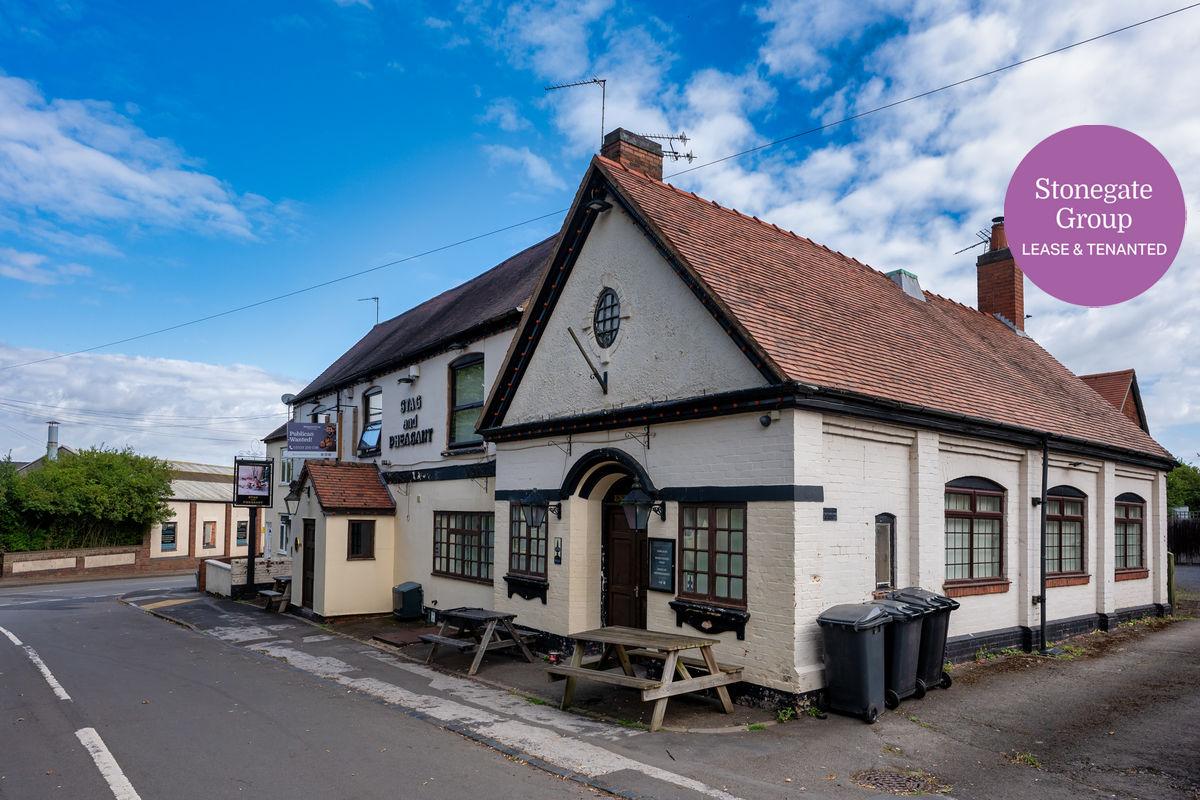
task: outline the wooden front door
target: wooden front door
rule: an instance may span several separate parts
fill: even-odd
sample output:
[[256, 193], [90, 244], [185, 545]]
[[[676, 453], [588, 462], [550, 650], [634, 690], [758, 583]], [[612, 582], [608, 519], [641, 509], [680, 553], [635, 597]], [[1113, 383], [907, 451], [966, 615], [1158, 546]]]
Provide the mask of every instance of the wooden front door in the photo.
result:
[[302, 548], [303, 552], [302, 573], [302, 607], [312, 610], [313, 606], [315, 563], [315, 519], [303, 519]]
[[604, 507], [604, 525], [605, 617], [604, 624], [640, 628], [646, 628], [646, 578], [648, 554], [646, 535], [630, 530], [623, 509], [618, 505], [606, 503]]

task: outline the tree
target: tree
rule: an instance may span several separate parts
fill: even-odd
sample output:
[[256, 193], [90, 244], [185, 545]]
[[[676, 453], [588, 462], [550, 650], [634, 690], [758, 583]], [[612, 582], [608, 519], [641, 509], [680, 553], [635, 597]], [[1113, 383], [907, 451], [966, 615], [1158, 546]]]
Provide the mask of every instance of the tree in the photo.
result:
[[171, 495], [171, 471], [167, 462], [151, 457], [137, 455], [131, 450], [90, 449], [77, 454], [61, 453], [57, 460], [44, 462], [42, 468], [18, 477], [14, 485], [15, 505], [25, 529], [0, 542], [0, 548], [12, 550], [47, 549], [139, 544], [150, 526], [171, 517], [166, 501]]
[[1167, 499], [1169, 507], [1186, 506], [1193, 512], [1200, 512], [1200, 469], [1194, 465], [1180, 462], [1167, 476]]

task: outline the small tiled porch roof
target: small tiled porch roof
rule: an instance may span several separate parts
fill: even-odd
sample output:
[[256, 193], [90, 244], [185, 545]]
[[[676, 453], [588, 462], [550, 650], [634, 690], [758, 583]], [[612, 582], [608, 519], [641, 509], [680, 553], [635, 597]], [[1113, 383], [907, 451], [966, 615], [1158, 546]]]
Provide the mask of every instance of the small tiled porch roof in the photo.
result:
[[1135, 369], [1123, 370], [1079, 376], [1080, 379], [1118, 410], [1148, 432], [1148, 424], [1142, 404], [1140, 393], [1137, 383]]
[[298, 484], [301, 489], [310, 482], [316, 494], [319, 505], [327, 514], [364, 514], [378, 516], [394, 514], [395, 504], [378, 468], [374, 463], [364, 463], [330, 462], [311, 460], [305, 462]]

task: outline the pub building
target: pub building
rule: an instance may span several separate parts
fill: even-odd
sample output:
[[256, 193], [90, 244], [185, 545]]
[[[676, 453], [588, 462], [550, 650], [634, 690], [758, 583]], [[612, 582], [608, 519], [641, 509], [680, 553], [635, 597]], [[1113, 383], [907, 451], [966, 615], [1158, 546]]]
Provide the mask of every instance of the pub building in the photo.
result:
[[989, 250], [978, 258], [978, 309], [925, 292], [910, 271], [881, 272], [810, 240], [663, 183], [660, 145], [617, 128], [588, 167], [560, 232], [464, 284], [376, 327], [293, 399], [294, 419], [315, 421], [335, 414], [347, 446], [336, 463], [309, 462], [299, 471], [294, 601], [322, 616], [387, 612], [394, 583], [419, 581], [428, 609], [479, 606], [516, 613], [518, 624], [559, 637], [609, 624], [718, 637], [717, 659], [742, 666], [748, 684], [794, 694], [823, 685], [817, 614], [831, 605], [864, 601], [892, 587], [917, 585], [955, 597], [962, 606], [951, 618], [951, 658], [986, 647], [1037, 646], [1041, 497], [1046, 494], [1048, 638], [1114, 625], [1125, 617], [1166, 612], [1166, 475], [1174, 460], [1149, 434], [1139, 399], [1115, 401], [1061, 365], [1023, 331], [1023, 278], [1006, 245], [1002, 218], [994, 220]]

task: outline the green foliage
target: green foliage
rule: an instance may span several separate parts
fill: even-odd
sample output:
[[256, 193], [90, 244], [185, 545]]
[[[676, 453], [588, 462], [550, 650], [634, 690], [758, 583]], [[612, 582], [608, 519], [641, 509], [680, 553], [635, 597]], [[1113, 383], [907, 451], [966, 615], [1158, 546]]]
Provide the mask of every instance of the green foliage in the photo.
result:
[[777, 710], [776, 718], [778, 722], [785, 723], [790, 721], [796, 717], [796, 708], [793, 706], [784, 706]]
[[1167, 474], [1167, 488], [1168, 506], [1172, 507], [1181, 506], [1187, 506], [1192, 512], [1200, 512], [1200, 468], [1188, 463], [1181, 463]]
[[151, 525], [170, 518], [171, 513], [165, 502], [171, 496], [171, 471], [166, 461], [138, 455], [129, 450], [91, 449], [76, 454], [62, 453], [57, 460], [44, 462], [41, 468], [18, 476], [9, 465], [0, 468], [0, 551], [19, 551], [138, 544]]

